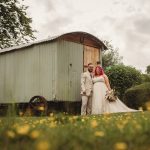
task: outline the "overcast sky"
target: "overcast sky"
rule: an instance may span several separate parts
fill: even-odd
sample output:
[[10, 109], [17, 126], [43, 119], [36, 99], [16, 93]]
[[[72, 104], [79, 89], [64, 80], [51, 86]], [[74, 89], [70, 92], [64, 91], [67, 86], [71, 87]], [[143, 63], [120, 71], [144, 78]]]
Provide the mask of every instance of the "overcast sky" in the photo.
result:
[[66, 32], [75, 31], [85, 31], [97, 36], [102, 40], [106, 40], [111, 41], [114, 46], [119, 48], [119, 55], [123, 56], [123, 60], [124, 64], [133, 66], [145, 72], [146, 66], [150, 65], [150, 4], [150, 0], [27, 0], [23, 1], [19, 0], [23, 3], [29, 7], [27, 11], [28, 15], [33, 18], [33, 28], [39, 32], [36, 35], [38, 39], [42, 39], [51, 36], [61, 34]]

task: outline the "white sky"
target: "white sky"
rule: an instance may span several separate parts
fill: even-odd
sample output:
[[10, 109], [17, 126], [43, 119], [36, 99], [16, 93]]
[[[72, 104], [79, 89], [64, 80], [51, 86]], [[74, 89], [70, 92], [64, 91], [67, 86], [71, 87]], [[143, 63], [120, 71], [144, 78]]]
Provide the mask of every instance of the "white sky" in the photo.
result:
[[102, 40], [112, 41], [113, 47], [118, 47], [120, 56], [123, 56], [123, 60], [124, 64], [133, 66], [145, 72], [146, 66], [150, 65], [150, 14], [150, 0], [26, 0], [24, 1], [20, 0], [21, 3], [23, 3], [29, 7], [27, 11], [28, 15], [33, 18], [33, 28], [39, 32], [36, 35], [38, 39], [42, 39], [51, 36], [73, 31], [85, 31], [97, 36]]

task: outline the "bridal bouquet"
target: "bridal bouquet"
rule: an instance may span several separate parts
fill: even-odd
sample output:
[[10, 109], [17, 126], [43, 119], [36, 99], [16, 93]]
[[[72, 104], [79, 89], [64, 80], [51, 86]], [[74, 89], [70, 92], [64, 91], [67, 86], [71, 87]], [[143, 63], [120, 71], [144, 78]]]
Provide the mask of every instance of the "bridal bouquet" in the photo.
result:
[[117, 97], [115, 93], [115, 90], [112, 89], [112, 90], [106, 92], [105, 99], [109, 101], [109, 102], [113, 102], [117, 100]]

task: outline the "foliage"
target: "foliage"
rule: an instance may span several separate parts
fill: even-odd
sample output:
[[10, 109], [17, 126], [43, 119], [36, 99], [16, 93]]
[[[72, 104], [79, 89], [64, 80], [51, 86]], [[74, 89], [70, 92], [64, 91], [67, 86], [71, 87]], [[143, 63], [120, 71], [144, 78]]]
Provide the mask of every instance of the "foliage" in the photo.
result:
[[105, 72], [108, 77], [110, 81], [111, 87], [115, 89], [118, 93], [118, 96], [122, 99], [124, 94], [127, 89], [133, 86], [141, 83], [142, 81], [142, 77], [140, 72], [134, 68], [129, 66], [120, 65], [116, 65], [111, 67], [110, 67], [105, 70]]
[[102, 64], [104, 69], [107, 67], [119, 64], [123, 64], [122, 61], [123, 57], [119, 56], [118, 49], [111, 45], [113, 44], [109, 43], [111, 42], [105, 41], [104, 42], [108, 49], [107, 51], [103, 51], [102, 56]]
[[142, 74], [142, 82], [150, 82], [150, 75], [148, 74]]
[[150, 65], [148, 65], [146, 70], [147, 74], [150, 74]]
[[30, 41], [31, 40], [35, 39], [34, 35], [32, 34], [35, 32], [31, 27], [32, 19], [28, 17], [27, 16], [26, 12], [27, 6], [21, 5], [18, 0], [1, 0], [0, 5], [0, 49], [9, 47], [23, 43], [26, 43]]
[[87, 116], [83, 117], [79, 116], [71, 116], [63, 114], [52, 114], [48, 117], [22, 117], [11, 119], [13, 118], [0, 118], [0, 143], [1, 149], [5, 149], [26, 150], [30, 149], [43, 150], [64, 150], [68, 149], [77, 150], [112, 150], [125, 150], [129, 149], [136, 150], [138, 149], [143, 150], [147, 150], [150, 146], [149, 140], [150, 134], [150, 116], [149, 118], [150, 112], [138, 112], [134, 113], [126, 113], [108, 114], [93, 116]]
[[[136, 109], [140, 107], [142, 107], [144, 109], [150, 109], [150, 84], [149, 82], [145, 83], [144, 83], [140, 85], [138, 85], [129, 89], [125, 92], [125, 98], [124, 100], [127, 105], [133, 108], [137, 108]], [[146, 106], [148, 105], [149, 107]]]

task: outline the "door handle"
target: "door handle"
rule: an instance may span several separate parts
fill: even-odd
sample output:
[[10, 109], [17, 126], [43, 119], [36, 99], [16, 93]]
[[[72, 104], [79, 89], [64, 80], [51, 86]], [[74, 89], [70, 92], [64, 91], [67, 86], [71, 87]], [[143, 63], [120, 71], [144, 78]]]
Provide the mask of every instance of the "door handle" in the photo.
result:
[[69, 66], [72, 67], [72, 63], [70, 63]]

